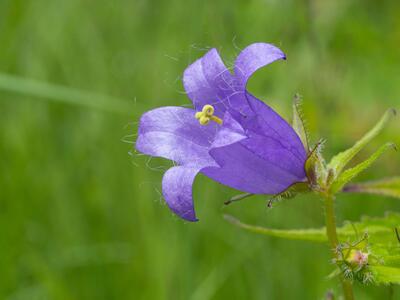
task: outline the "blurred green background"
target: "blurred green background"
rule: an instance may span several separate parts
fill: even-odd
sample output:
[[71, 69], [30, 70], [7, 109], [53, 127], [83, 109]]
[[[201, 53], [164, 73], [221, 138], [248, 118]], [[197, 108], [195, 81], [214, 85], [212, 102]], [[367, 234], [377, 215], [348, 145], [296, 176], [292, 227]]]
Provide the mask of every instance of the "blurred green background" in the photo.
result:
[[[291, 116], [291, 99], [297, 91], [304, 97], [304, 109], [313, 141], [326, 138], [326, 157], [349, 146], [376, 122], [388, 107], [400, 107], [400, 5], [398, 1], [369, 1], [355, 0], [325, 1], [264, 0], [242, 1], [170, 1], [0, 0], [0, 273], [0, 299], [323, 299], [327, 290], [340, 288], [336, 280], [326, 279], [332, 268], [327, 247], [303, 242], [285, 241], [244, 232], [223, 220], [223, 213], [232, 214], [245, 222], [278, 228], [318, 227], [324, 225], [321, 201], [314, 194], [283, 201], [268, 210], [265, 198], [261, 196], [227, 206], [222, 203], [237, 192], [201, 176], [196, 181], [194, 192], [198, 223], [186, 223], [174, 216], [165, 205], [160, 194], [162, 173], [170, 166], [169, 162], [137, 155], [133, 150], [138, 118], [144, 111], [160, 106], [189, 104], [181, 83], [182, 73], [188, 64], [201, 56], [211, 47], [217, 47], [229, 66], [238, 52], [248, 44], [259, 41], [274, 43], [287, 53], [288, 61], [276, 63], [258, 72], [251, 80], [249, 89], [289, 120]], [[379, 217], [387, 210], [399, 211], [400, 203], [393, 199], [368, 196], [341, 195], [336, 206], [339, 221], [358, 220], [364, 213]], [[389, 152], [359, 180], [400, 174], [399, 153]], [[396, 121], [355, 160], [364, 158], [383, 142], [391, 140], [400, 144], [400, 121]], [[355, 291], [359, 299], [386, 299], [390, 293], [388, 287], [362, 287], [356, 284]], [[400, 297], [400, 289], [394, 287], [395, 296]]]

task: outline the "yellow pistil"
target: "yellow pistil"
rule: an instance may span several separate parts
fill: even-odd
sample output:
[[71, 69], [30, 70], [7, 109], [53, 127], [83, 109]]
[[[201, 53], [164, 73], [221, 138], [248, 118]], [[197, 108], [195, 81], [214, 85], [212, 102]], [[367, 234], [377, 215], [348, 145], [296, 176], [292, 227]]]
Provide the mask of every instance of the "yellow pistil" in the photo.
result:
[[222, 125], [223, 122], [222, 119], [218, 118], [219, 117], [214, 116], [214, 108], [212, 105], [206, 104], [208, 105], [203, 106], [202, 111], [195, 114], [195, 118], [199, 120], [199, 122], [201, 125], [205, 125], [209, 124], [210, 120], [216, 122], [217, 124]]

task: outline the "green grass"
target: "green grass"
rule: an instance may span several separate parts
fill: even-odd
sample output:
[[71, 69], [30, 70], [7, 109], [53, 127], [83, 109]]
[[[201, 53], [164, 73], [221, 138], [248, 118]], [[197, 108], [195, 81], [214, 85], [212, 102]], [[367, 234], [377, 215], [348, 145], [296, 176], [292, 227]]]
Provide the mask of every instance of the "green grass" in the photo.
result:
[[[287, 53], [289, 61], [277, 63], [258, 72], [250, 83], [250, 90], [290, 120], [291, 97], [298, 91], [304, 98], [304, 110], [314, 142], [322, 137], [327, 139], [326, 156], [346, 148], [371, 127], [388, 107], [400, 107], [399, 63], [400, 23], [400, 5], [394, 0], [381, 3], [373, 1], [280, 1], [274, 0], [236, 1], [164, 1], [0, 0], [0, 7], [0, 256], [0, 299], [322, 299], [328, 289], [338, 290], [338, 282], [326, 279], [331, 270], [328, 249], [324, 246], [257, 236], [240, 230], [223, 220], [223, 213], [229, 213], [249, 223], [278, 228], [298, 228], [323, 226], [322, 203], [313, 195], [280, 202], [273, 210], [266, 209], [264, 197], [251, 198], [224, 207], [223, 202], [236, 192], [199, 175], [194, 191], [199, 222], [193, 225], [179, 220], [168, 210], [159, 193], [162, 173], [170, 164], [160, 159], [149, 159], [131, 151], [138, 118], [144, 111], [159, 106], [188, 104], [180, 79], [184, 68], [211, 47], [220, 49], [227, 64], [231, 65], [238, 50], [255, 41], [273, 42]], [[385, 210], [400, 210], [400, 202], [387, 198], [345, 195], [338, 198], [337, 209], [339, 220], [357, 220], [363, 214], [381, 216]], [[362, 179], [400, 173], [398, 153], [388, 152]], [[398, 119], [359, 157], [358, 161], [387, 141], [400, 142]], [[390, 293], [387, 287], [355, 287], [359, 299], [383, 299]]]

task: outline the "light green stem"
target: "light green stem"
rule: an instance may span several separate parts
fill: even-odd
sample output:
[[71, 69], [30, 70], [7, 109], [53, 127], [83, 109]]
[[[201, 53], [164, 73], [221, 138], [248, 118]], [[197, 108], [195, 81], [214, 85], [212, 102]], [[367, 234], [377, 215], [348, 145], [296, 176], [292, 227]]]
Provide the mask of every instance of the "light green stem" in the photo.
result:
[[[336, 260], [338, 258], [335, 250], [339, 244], [336, 229], [335, 213], [334, 206], [334, 197], [329, 194], [324, 195], [325, 205], [325, 210], [326, 230], [327, 236], [329, 241], [333, 256]], [[344, 298], [347, 300], [354, 300], [354, 297], [352, 287], [352, 283], [341, 276], [342, 287], [344, 294]]]

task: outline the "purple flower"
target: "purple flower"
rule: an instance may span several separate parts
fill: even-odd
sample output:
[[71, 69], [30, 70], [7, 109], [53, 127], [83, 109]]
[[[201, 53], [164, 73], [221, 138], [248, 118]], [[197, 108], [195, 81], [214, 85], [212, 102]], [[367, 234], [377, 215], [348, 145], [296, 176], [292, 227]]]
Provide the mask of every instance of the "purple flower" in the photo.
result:
[[249, 93], [246, 88], [247, 81], [256, 70], [277, 60], [286, 59], [285, 54], [275, 46], [263, 43], [255, 43], [244, 49], [238, 56], [235, 62], [233, 73], [228, 70], [222, 61], [216, 49], [212, 49], [186, 69], [183, 76], [183, 82], [186, 93], [194, 105], [194, 109], [179, 107], [162, 107], [147, 112], [141, 117], [136, 149], [144, 154], [166, 158], [175, 162], [177, 166], [171, 167], [164, 175], [162, 182], [162, 192], [170, 209], [182, 218], [191, 221], [196, 221], [192, 197], [192, 185], [196, 176], [199, 172], [220, 183], [245, 192], [255, 194], [279, 194], [295, 183], [306, 181], [304, 166], [307, 156], [305, 149], [299, 137], [291, 126], [271, 108]]

